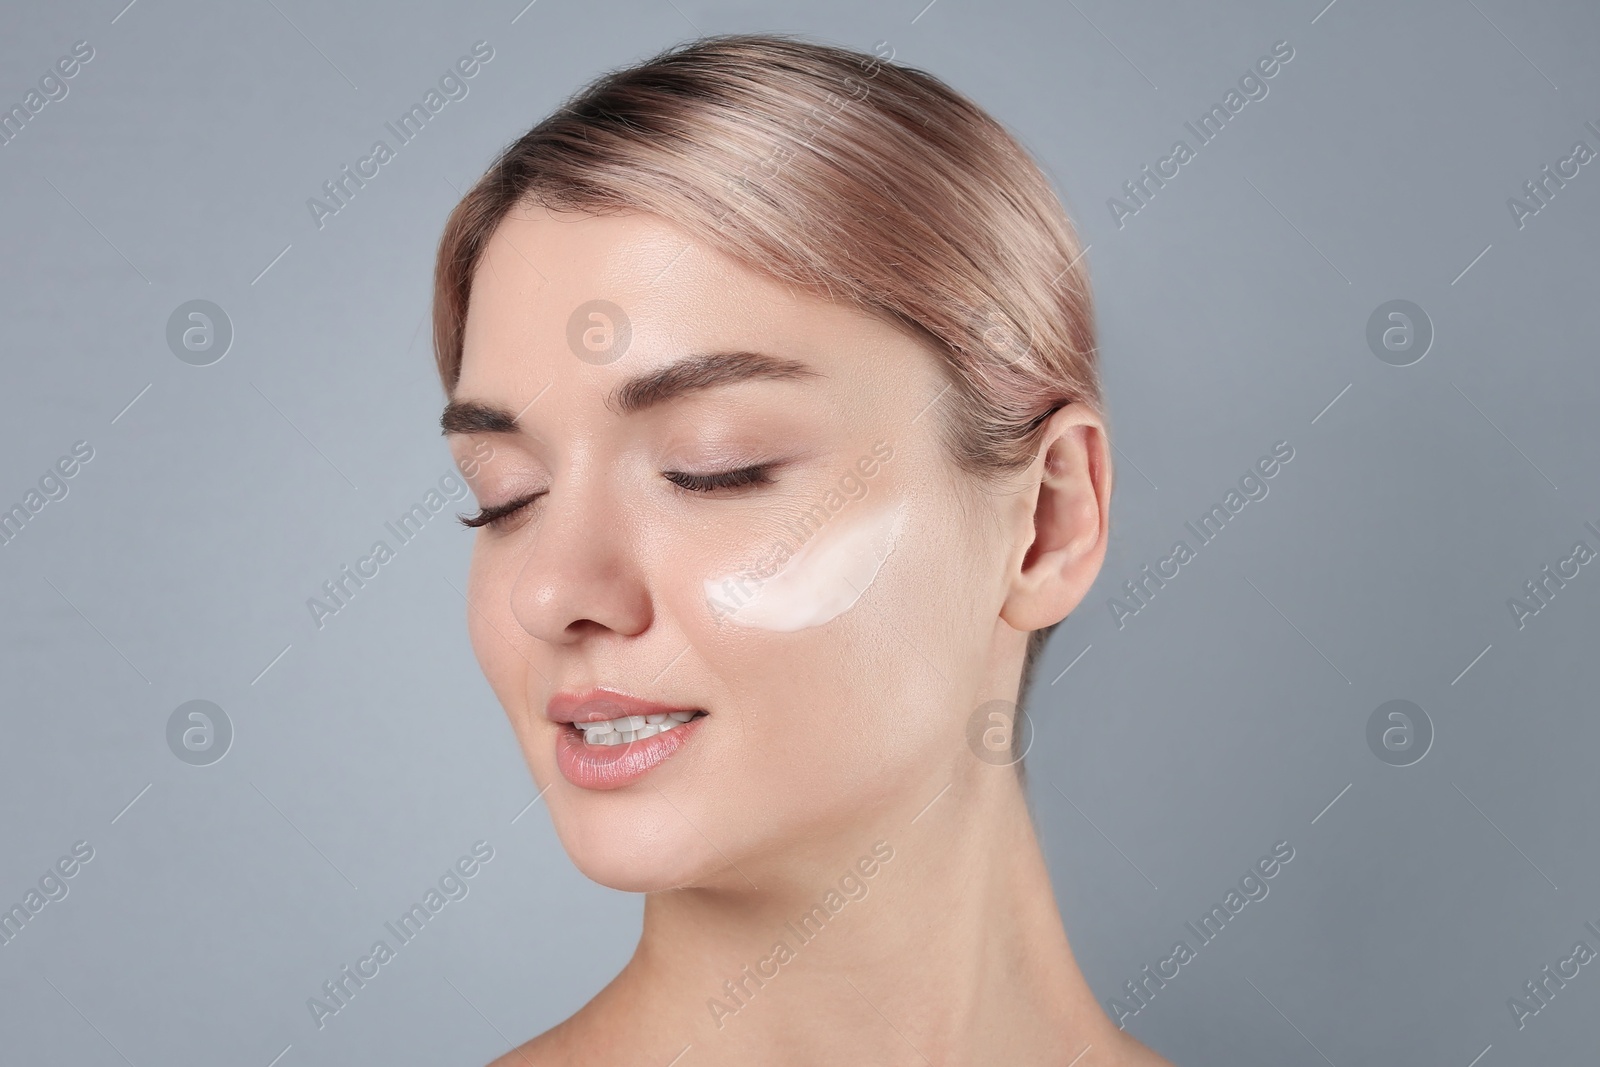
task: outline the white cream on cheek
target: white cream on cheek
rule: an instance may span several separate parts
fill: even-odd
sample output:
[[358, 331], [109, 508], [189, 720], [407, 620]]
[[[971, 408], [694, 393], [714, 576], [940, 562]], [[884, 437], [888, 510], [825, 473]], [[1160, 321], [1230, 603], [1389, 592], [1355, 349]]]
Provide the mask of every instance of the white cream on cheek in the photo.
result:
[[705, 580], [704, 589], [708, 602], [722, 619], [740, 626], [786, 633], [827, 623], [852, 608], [875, 579], [905, 526], [907, 509], [904, 500], [897, 505], [880, 507], [870, 512], [841, 514], [826, 525], [770, 576], [754, 578], [739, 573]]

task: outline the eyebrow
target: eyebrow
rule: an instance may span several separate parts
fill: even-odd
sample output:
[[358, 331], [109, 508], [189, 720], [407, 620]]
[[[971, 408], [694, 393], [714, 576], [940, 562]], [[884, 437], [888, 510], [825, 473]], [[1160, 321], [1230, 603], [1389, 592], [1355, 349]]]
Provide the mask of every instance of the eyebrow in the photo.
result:
[[[606, 406], [621, 415], [633, 414], [690, 393], [749, 380], [803, 380], [826, 375], [802, 362], [745, 350], [693, 355], [625, 381], [606, 397]], [[517, 414], [483, 401], [451, 400], [439, 419], [443, 434], [515, 433], [520, 431]]]

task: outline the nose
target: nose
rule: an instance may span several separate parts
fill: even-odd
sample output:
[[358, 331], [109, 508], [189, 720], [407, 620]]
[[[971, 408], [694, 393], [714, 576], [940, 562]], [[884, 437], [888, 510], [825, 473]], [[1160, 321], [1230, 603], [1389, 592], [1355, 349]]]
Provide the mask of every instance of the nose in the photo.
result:
[[538, 528], [531, 541], [510, 592], [512, 612], [523, 630], [533, 638], [555, 645], [570, 644], [597, 633], [612, 632], [631, 637], [648, 627], [651, 613], [650, 594], [627, 511], [600, 480], [581, 484], [570, 480], [553, 486], [539, 503]]

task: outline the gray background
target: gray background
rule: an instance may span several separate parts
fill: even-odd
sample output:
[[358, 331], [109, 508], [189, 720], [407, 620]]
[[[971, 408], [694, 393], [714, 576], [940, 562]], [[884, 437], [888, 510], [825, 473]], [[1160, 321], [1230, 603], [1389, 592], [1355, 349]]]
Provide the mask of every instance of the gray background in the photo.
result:
[[[0, 903], [10, 906], [80, 838], [96, 855], [0, 954], [0, 1003], [7, 1064], [480, 1064], [575, 1010], [625, 962], [636, 937], [641, 899], [592, 886], [566, 861], [465, 635], [461, 597], [471, 535], [439, 517], [319, 632], [304, 602], [448, 471], [426, 321], [433, 250], [446, 212], [497, 151], [592, 76], [700, 32], [791, 29], [868, 51], [877, 40], [964, 90], [1015, 130], [1046, 167], [1090, 246], [1118, 471], [1110, 554], [1097, 588], [1054, 637], [1037, 686], [1030, 794], [1080, 965], [1103, 1000], [1159, 957], [1277, 840], [1297, 850], [1270, 888], [1129, 1022], [1129, 1030], [1181, 1064], [1537, 1064], [1594, 1060], [1600, 967], [1588, 966], [1519, 1032], [1505, 1002], [1600, 922], [1595, 832], [1600, 563], [1590, 564], [1520, 630], [1505, 602], [1600, 524], [1594, 310], [1600, 162], [1591, 163], [1519, 230], [1505, 202], [1580, 139], [1600, 150], [1600, 18], [1590, 0], [1175, 4], [855, 2], [324, 4], [273, 0], [228, 5], [117, 0], [8, 8], [0, 38], [0, 104], [13, 105], [80, 38], [96, 55], [0, 154], [4, 338], [0, 506], [10, 507], [79, 439], [95, 456], [1, 553]], [[480, 838], [497, 851], [454, 903], [319, 1032], [304, 1002]], [[1269, 88], [1121, 229], [1105, 204], [1280, 39], [1296, 50]], [[480, 38], [496, 57], [320, 231], [304, 204]], [[1120, 630], [1106, 602], [1281, 439], [1296, 455], [1233, 522]], [[164, 339], [169, 314], [197, 297], [219, 303], [236, 331], [226, 358], [203, 368], [179, 361]], [[191, 698], [219, 703], [236, 733], [222, 762], [190, 767], [167, 748], [167, 717]], [[1396, 297], [1420, 304], [1437, 334], [1421, 362], [1391, 367], [1367, 347], [1368, 316]], [[1436, 734], [1424, 760], [1392, 767], [1368, 749], [1367, 718], [1392, 698], [1421, 705]]]

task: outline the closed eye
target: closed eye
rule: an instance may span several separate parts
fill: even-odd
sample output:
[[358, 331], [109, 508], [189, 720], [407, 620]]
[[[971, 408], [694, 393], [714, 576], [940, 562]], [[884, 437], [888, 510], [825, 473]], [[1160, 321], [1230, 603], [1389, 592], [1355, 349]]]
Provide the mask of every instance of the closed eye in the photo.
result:
[[[736, 489], [754, 485], [770, 484], [772, 465], [758, 465], [725, 472], [703, 475], [677, 471], [664, 472], [665, 477], [684, 490], [697, 493], [706, 493]], [[516, 513], [545, 494], [541, 492], [515, 499], [504, 504], [483, 508], [476, 514], [458, 516], [458, 521], [464, 526], [471, 528], [503, 526]]]
[[541, 496], [544, 492], [540, 492], [512, 500], [504, 504], [483, 508], [475, 515], [459, 515], [458, 520], [462, 525], [471, 528], [487, 526], [495, 527], [502, 526], [515, 513]]
[[769, 484], [772, 480], [770, 476], [772, 465], [758, 465], [710, 475], [699, 475], [686, 472], [672, 471], [664, 472], [664, 476], [682, 489], [700, 493], [739, 488], [751, 485]]

